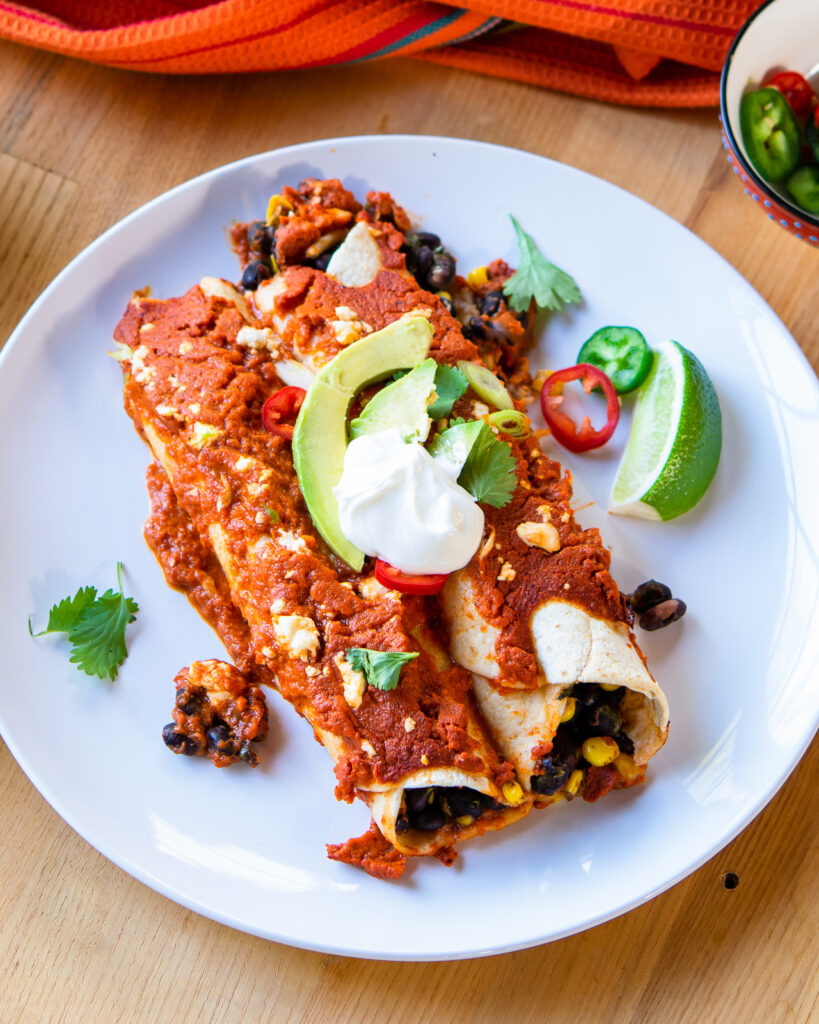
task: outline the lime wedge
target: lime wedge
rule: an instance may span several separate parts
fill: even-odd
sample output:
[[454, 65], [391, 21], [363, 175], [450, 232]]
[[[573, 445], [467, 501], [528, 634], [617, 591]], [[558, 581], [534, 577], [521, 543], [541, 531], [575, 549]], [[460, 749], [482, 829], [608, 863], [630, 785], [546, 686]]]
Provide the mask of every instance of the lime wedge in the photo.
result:
[[637, 396], [631, 430], [613, 487], [609, 508], [612, 513], [660, 521], [674, 518], [688, 511], [701, 499], [714, 477], [721, 450], [721, 414], [716, 392], [703, 366], [691, 352], [676, 342], [670, 341], [657, 346], [652, 371]]

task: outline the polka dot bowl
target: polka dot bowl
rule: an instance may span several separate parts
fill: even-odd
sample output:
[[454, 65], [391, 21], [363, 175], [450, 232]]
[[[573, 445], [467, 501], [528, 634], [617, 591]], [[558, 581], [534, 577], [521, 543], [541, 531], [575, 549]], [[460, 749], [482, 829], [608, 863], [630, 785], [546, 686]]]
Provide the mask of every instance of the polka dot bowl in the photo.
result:
[[819, 0], [768, 0], [745, 23], [735, 38], [723, 68], [720, 92], [720, 115], [723, 145], [735, 173], [747, 196], [758, 204], [761, 210], [797, 238], [819, 248], [819, 216], [803, 211], [777, 186], [765, 182], [756, 172], [743, 146], [739, 123], [739, 109], [742, 96], [749, 84], [758, 83], [776, 70], [796, 70], [811, 80], [816, 91], [819, 74]]

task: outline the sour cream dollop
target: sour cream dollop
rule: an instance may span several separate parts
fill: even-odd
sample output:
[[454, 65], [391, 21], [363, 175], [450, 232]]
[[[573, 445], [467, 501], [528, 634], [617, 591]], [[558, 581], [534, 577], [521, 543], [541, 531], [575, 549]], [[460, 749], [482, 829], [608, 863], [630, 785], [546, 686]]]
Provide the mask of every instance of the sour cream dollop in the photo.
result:
[[406, 443], [397, 428], [361, 436], [351, 441], [346, 450], [341, 481], [332, 489], [338, 503], [341, 527], [346, 537], [366, 554], [378, 557], [404, 572], [411, 574], [449, 573], [466, 565], [478, 548], [484, 529], [484, 515], [472, 496], [452, 478], [457, 467], [432, 457], [419, 443]]

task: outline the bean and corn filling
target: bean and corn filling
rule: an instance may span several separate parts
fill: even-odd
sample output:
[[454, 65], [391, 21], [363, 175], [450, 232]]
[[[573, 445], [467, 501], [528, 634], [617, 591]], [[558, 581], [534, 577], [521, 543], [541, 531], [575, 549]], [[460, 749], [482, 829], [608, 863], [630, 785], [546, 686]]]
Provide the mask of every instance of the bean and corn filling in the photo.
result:
[[436, 831], [453, 821], [464, 828], [470, 826], [487, 811], [503, 810], [504, 806], [485, 794], [466, 787], [426, 787], [422, 788], [406, 788], [403, 794], [400, 812], [396, 822], [396, 832], [401, 833], [413, 829], [424, 831]]
[[476, 343], [483, 363], [511, 384], [528, 383], [521, 364], [523, 351], [529, 346], [530, 311], [517, 312], [508, 308], [502, 285], [511, 276], [512, 270], [501, 259], [471, 270], [465, 278], [456, 274], [456, 259], [434, 232], [411, 230], [408, 214], [385, 193], [369, 192], [364, 210], [337, 181], [317, 182], [307, 178], [297, 190], [285, 189], [283, 195], [272, 198], [267, 219], [236, 226], [232, 233], [233, 243], [244, 269], [241, 284], [246, 291], [253, 291], [285, 266], [302, 266], [324, 271], [356, 219], [366, 216], [375, 225], [387, 226], [404, 237], [399, 252], [404, 258], [406, 270], [423, 290], [433, 293], [461, 324], [464, 337]]
[[628, 781], [638, 770], [631, 758], [634, 752], [633, 742], [624, 729], [621, 703], [626, 693], [626, 687], [603, 684], [579, 683], [565, 691], [566, 703], [562, 718], [554, 737], [551, 751], [537, 762], [538, 773], [531, 777], [531, 788], [538, 794], [552, 796], [561, 791], [571, 799], [584, 789], [590, 770], [612, 767], [611, 782], [616, 785], [615, 772]]

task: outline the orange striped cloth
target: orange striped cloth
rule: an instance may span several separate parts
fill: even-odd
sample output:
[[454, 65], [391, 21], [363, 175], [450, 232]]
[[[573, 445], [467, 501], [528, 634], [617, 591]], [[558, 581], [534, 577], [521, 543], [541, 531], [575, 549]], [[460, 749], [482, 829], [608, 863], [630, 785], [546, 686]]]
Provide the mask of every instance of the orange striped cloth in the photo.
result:
[[705, 106], [717, 103], [719, 70], [736, 31], [762, 0], [460, 0], [467, 8], [423, 0], [218, 0], [45, 0], [24, 6], [11, 0], [0, 0], [0, 37], [119, 68], [165, 73], [208, 73], [299, 69], [407, 56], [622, 104], [679, 107]]

